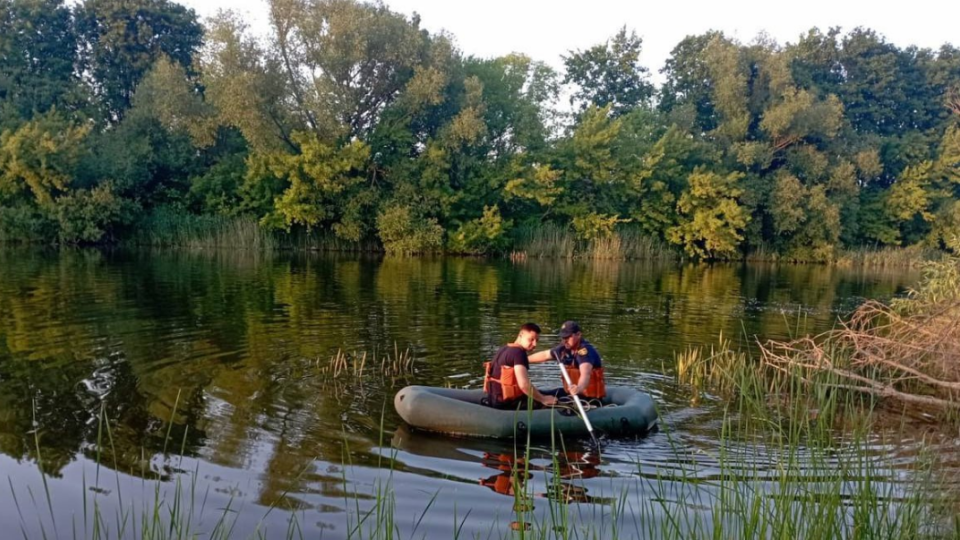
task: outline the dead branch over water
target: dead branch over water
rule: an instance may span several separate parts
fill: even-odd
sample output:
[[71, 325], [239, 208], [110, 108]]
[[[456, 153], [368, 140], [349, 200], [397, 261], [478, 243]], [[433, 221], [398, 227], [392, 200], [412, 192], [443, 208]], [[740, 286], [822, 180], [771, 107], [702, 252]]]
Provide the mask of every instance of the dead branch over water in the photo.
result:
[[874, 301], [867, 301], [845, 322], [832, 331], [787, 342], [770, 341], [760, 347], [762, 364], [786, 375], [800, 377], [805, 383], [823, 385], [914, 405], [954, 411], [960, 410], [960, 294], [943, 294], [944, 290], [957, 291], [959, 262], [955, 259], [932, 266], [920, 288], [907, 299], [893, 302], [890, 306]]

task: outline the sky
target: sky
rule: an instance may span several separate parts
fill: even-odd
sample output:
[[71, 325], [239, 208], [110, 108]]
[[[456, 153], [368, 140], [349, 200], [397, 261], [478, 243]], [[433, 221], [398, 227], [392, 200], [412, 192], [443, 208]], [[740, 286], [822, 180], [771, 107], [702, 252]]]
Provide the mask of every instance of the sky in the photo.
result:
[[[385, 0], [392, 10], [409, 15], [419, 12], [422, 26], [431, 31], [445, 30], [452, 34], [463, 54], [481, 57], [495, 57], [518, 51], [558, 68], [562, 67], [562, 56], [572, 50], [583, 49], [605, 41], [625, 25], [644, 39], [641, 63], [651, 70], [655, 82], [663, 82], [658, 72], [674, 46], [685, 37], [714, 29], [748, 43], [763, 31], [781, 43], [795, 42], [799, 36], [815, 26], [825, 30], [836, 25], [847, 31], [859, 26], [871, 28], [899, 47], [914, 45], [935, 49], [946, 43], [960, 44], [959, 7], [949, 8], [951, 0], [914, 0], [910, 2], [888, 2], [856, 0], [805, 0], [801, 2], [761, 0], [689, 0], [685, 2], [605, 0], [573, 2], [542, 0]], [[175, 0], [195, 9], [201, 17], [211, 16], [219, 9], [231, 8], [244, 15], [254, 30], [266, 31], [266, 0]]]

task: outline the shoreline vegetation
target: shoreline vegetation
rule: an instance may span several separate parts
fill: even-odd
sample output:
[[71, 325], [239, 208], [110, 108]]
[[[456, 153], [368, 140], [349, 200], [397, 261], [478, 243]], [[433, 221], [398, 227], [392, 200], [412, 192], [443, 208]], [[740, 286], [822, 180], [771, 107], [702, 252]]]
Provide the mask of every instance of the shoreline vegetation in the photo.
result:
[[[764, 35], [745, 43], [716, 29], [682, 39], [662, 66], [645, 66], [642, 37], [626, 25], [602, 43], [566, 52], [558, 68], [520, 52], [483, 59], [458, 49], [451, 35], [426, 31], [419, 18], [392, 11], [386, 3], [355, 0], [267, 0], [272, 16], [263, 35], [255, 35], [239, 14], [227, 10], [203, 22], [194, 11], [171, 0], [7, 0], [0, 22], [0, 242], [69, 245], [231, 246], [252, 249], [292, 249], [487, 256], [791, 261], [881, 266], [903, 264], [946, 250], [946, 236], [960, 228], [960, 49], [949, 43], [934, 50], [893, 43], [869, 28], [812, 28], [792, 42], [779, 43]], [[653, 69], [662, 73], [662, 85], [651, 82]]]
[[[507, 258], [517, 263], [530, 259], [561, 259], [679, 262], [693, 259], [679, 249], [633, 228], [615, 230], [607, 237], [590, 241], [578, 240], [573, 232], [558, 226], [526, 227], [516, 229], [511, 236], [509, 248], [481, 255], [441, 250], [418, 253], [389, 253], [379, 241], [353, 242], [322, 231], [275, 231], [263, 227], [251, 218], [173, 214], [162, 212], [144, 218], [145, 226], [117, 245], [128, 248], [252, 250], [262, 252], [295, 251], [413, 256], [422, 255], [476, 256], [487, 258]], [[849, 267], [892, 268], [917, 268], [930, 261], [937, 261], [949, 256], [949, 251], [915, 245], [904, 247], [867, 247], [840, 250], [829, 260], [808, 260], [788, 257], [762, 248], [747, 254], [738, 254], [715, 260], [726, 262], [740, 261], [761, 263], [826, 264]]]
[[[832, 330], [818, 335], [798, 336], [788, 341], [756, 342], [757, 350], [735, 346], [729, 337], [719, 336], [716, 346], [693, 348], [676, 354], [676, 380], [691, 389], [694, 404], [707, 394], [721, 397], [743, 425], [765, 423], [774, 427], [772, 439], [781, 437], [808, 448], [827, 448], [846, 438], [863, 444], [861, 454], [869, 454], [867, 439], [893, 431], [896, 446], [910, 440], [918, 445], [911, 468], [922, 480], [911, 485], [907, 498], [889, 493], [870, 502], [870, 511], [883, 513], [884, 497], [899, 501], [905, 505], [910, 520], [939, 505], [939, 517], [927, 515], [932, 528], [910, 525], [891, 534], [891, 538], [960, 538], [960, 521], [956, 518], [960, 500], [957, 489], [960, 478], [952, 449], [956, 442], [956, 428], [960, 423], [960, 370], [956, 362], [960, 345], [960, 256], [923, 264], [923, 277], [915, 290], [886, 304], [868, 300]], [[839, 529], [824, 537], [846, 537]], [[949, 241], [955, 249], [960, 243], [960, 236]], [[880, 438], [871, 444], [885, 445]]]
[[[902, 411], [919, 414], [935, 422], [957, 423], [960, 419], [960, 367], [956, 364], [960, 355], [960, 256], [949, 256], [937, 261], [923, 262], [921, 281], [905, 297], [893, 299], [887, 304], [872, 300], [866, 301], [832, 329], [819, 335], [798, 336], [789, 341], [756, 342], [758, 353], [734, 348], [730, 340], [720, 336], [716, 347], [691, 349], [677, 355], [677, 371], [679, 379], [695, 388], [709, 388], [729, 397], [748, 395], [759, 388], [754, 398], [776, 399], [777, 395], [798, 388], [813, 399], [845, 400], [848, 405], [855, 402], [867, 412], [893, 404]], [[955, 248], [960, 248], [960, 236], [953, 236], [949, 243]], [[824, 403], [812, 403], [811, 410], [824, 411]]]

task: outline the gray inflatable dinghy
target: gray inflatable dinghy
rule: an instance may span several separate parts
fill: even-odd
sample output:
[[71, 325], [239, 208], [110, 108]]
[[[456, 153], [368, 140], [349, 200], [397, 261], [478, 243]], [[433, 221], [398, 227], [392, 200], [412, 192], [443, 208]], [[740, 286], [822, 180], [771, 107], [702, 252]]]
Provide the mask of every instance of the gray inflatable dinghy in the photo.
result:
[[[423, 430], [461, 436], [491, 437], [504, 439], [518, 436], [549, 437], [552, 431], [567, 437], [589, 436], [585, 423], [569, 408], [553, 408], [534, 410], [499, 410], [480, 404], [484, 394], [480, 389], [469, 390], [418, 386], [407, 386], [396, 394], [394, 404], [399, 415], [412, 427]], [[658, 417], [654, 402], [650, 395], [631, 387], [607, 387], [607, 396], [602, 402], [602, 406], [590, 409], [586, 413], [596, 432], [614, 436], [644, 434], [656, 426]]]

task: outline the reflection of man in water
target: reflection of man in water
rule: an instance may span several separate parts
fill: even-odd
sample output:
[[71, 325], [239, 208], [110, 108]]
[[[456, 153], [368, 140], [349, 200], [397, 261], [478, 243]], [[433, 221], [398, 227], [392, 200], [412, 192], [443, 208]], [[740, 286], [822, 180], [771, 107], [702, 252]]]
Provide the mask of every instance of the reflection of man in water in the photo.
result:
[[484, 466], [503, 472], [485, 479], [481, 479], [479, 483], [502, 495], [514, 496], [518, 491], [522, 493], [522, 489], [526, 480], [532, 478], [532, 474], [523, 470], [523, 459], [514, 457], [507, 454], [495, 454], [484, 452], [483, 461]]
[[600, 473], [598, 466], [600, 463], [599, 455], [591, 453], [567, 452], [561, 455], [562, 459], [558, 458], [558, 469], [553, 473], [562, 478], [581, 478], [585, 479], [597, 477]]
[[[568, 452], [560, 453], [555, 457], [557, 467], [526, 464], [524, 459], [507, 454], [494, 454], [485, 452], [482, 462], [484, 466], [501, 471], [500, 473], [478, 481], [483, 485], [502, 495], [523, 497], [523, 489], [526, 481], [533, 477], [528, 471], [533, 470], [553, 473], [557, 479], [592, 478], [599, 476], [599, 456], [590, 453]], [[566, 482], [552, 481], [548, 479], [547, 492], [534, 495], [561, 502], [588, 502], [606, 504], [613, 502], [613, 499], [598, 498], [587, 495], [587, 489], [581, 486], [576, 486]]]

